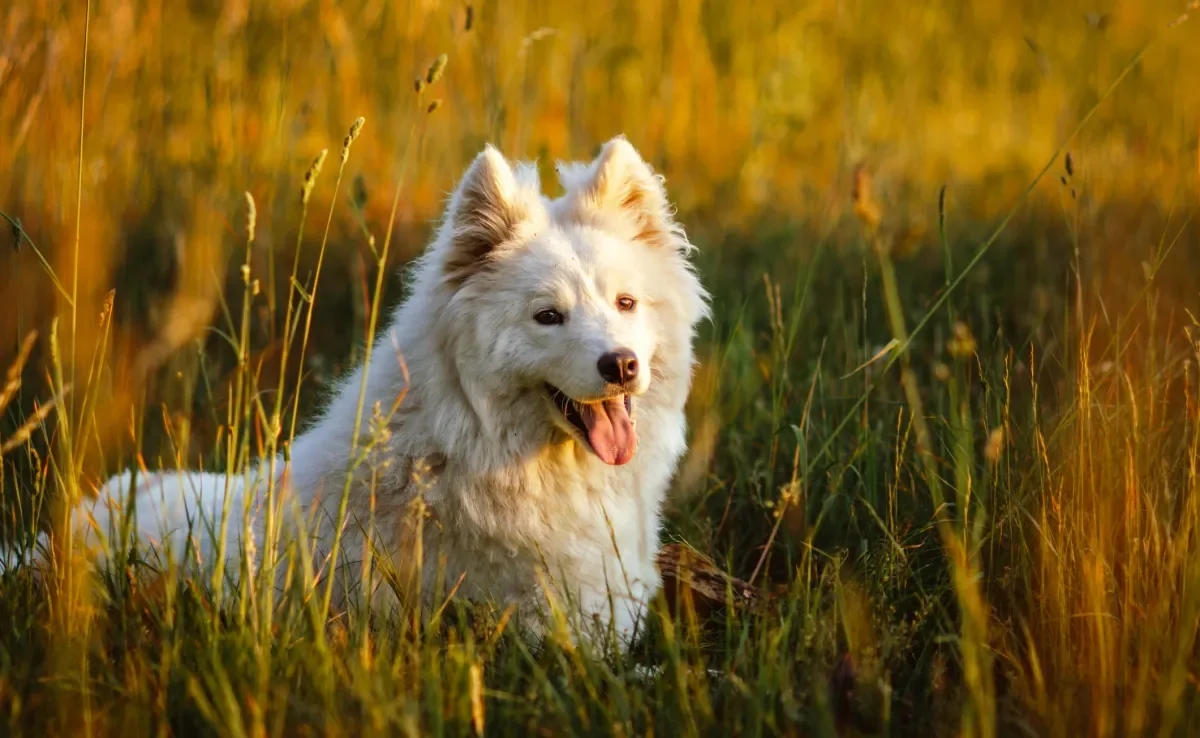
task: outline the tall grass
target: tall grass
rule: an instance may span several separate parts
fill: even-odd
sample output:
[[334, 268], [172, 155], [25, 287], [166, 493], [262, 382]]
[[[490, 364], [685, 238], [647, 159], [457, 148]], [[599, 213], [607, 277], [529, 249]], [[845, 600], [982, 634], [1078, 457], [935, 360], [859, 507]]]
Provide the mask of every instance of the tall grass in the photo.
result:
[[[442, 7], [432, 3], [98, 4], [85, 14], [50, 3], [17, 3], [0, 33], [0, 203], [20, 249], [0, 258], [6, 381], [0, 389], [3, 526], [10, 552], [0, 580], [0, 712], [11, 735], [606, 734], [1186, 735], [1199, 722], [1200, 416], [1196, 125], [1200, 96], [1186, 71], [1200, 48], [1179, 7], [1131, 2], [1003, 8], [983, 1], [910, 7], [897, 4], [508, 3]], [[418, 249], [442, 193], [486, 137], [513, 155], [586, 156], [617, 122], [668, 177], [715, 300], [691, 403], [692, 445], [672, 492], [666, 537], [752, 585], [673, 578], [638, 647], [626, 655], [554, 635], [536, 649], [514, 634], [506, 610], [449, 598], [433, 612], [331, 609], [333, 586], [276, 534], [288, 509], [268, 490], [266, 550], [236, 552], [243, 575], [254, 560], [289, 570], [282, 590], [269, 577], [198, 580], [128, 550], [129, 529], [107, 544], [113, 565], [93, 574], [65, 535], [51, 535], [48, 566], [32, 566], [36, 536], [108, 471], [204, 467], [241, 475], [252, 459], [284, 457], [329, 377], [390, 347], [374, 337], [395, 299], [394, 268]], [[347, 475], [370, 475], [367, 437], [348, 459]], [[66, 149], [68, 113], [82, 115], [82, 138]], [[394, 576], [364, 550], [364, 577]], [[381, 433], [389, 409], [358, 401]]]

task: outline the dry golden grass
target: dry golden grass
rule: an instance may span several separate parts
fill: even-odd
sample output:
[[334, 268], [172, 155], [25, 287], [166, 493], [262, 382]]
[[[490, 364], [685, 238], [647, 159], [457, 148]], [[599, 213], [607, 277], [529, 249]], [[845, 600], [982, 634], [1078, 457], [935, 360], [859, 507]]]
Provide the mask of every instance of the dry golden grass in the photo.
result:
[[625, 734], [1186, 735], [1200, 720], [1200, 374], [1200, 232], [1200, 83], [1200, 5], [1162, 0], [1003, 2], [513, 2], [205, 0], [11, 1], [0, 19], [0, 205], [14, 249], [0, 236], [0, 367], [14, 366], [0, 391], [2, 538], [27, 554], [35, 525], [53, 526], [62, 504], [127, 463], [230, 469], [290, 438], [329, 379], [357, 360], [398, 290], [389, 276], [419, 249], [452, 181], [486, 140], [515, 157], [537, 158], [549, 183], [554, 159], [588, 157], [599, 142], [623, 131], [666, 176], [716, 299], [693, 399], [694, 439], [671, 504], [671, 532], [704, 554], [667, 551], [703, 563], [703, 591], [671, 597], [642, 650], [624, 659], [553, 644], [533, 655], [507, 634], [505, 616], [323, 620], [326, 592], [224, 592], [165, 572], [148, 586], [131, 561], [93, 582], [66, 564], [80, 554], [57, 536], [51, 578], [35, 579], [22, 567], [0, 573], [0, 719], [11, 734], [483, 734]]

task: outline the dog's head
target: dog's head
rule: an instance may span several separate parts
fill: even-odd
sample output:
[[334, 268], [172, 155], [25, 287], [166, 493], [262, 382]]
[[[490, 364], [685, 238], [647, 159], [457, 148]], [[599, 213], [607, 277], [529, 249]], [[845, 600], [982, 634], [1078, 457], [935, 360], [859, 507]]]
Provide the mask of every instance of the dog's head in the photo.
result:
[[[655, 386], [676, 381], [683, 360], [684, 396], [690, 372], [692, 330], [705, 310], [705, 296], [686, 258], [691, 248], [673, 218], [661, 181], [624, 137], [609, 141], [592, 163], [563, 165], [558, 169], [566, 193], [552, 202], [542, 196], [533, 166], [512, 166], [490, 145], [473, 162], [452, 197], [432, 259], [443, 289], [451, 291], [446, 308], [451, 325], [451, 352], [475, 407], [526, 415], [510, 419], [513, 425], [536, 419], [582, 443], [608, 465], [630, 462], [638, 448], [635, 422], [639, 400], [657, 391], [681, 405], [678, 388]], [[502, 430], [506, 420], [492, 418], [489, 422]]]

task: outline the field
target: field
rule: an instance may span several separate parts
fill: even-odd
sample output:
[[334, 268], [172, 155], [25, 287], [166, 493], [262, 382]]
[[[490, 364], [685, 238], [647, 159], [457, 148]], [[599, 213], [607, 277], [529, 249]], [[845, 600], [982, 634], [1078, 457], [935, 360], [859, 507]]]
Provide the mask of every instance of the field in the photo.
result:
[[697, 578], [671, 583], [639, 647], [622, 656], [552, 638], [533, 651], [509, 630], [504, 612], [451, 602], [435, 613], [328, 612], [303, 585], [278, 596], [261, 585], [231, 591], [146, 567], [117, 549], [118, 565], [95, 577], [59, 535], [50, 566], [6, 566], [0, 577], [0, 729], [9, 735], [1096, 735], [1190, 735], [1200, 719], [1200, 156], [1200, 5], [1177, 0], [990, 2], [605, 0], [584, 4], [531, 0], [469, 4], [431, 0], [12, 0], [0, 18], [0, 369], [0, 542], [28, 560], [35, 530], [58, 531], [64, 506], [125, 467], [231, 469], [280, 447], [310, 418], [331, 381], [362, 359], [371, 328], [401, 296], [401, 267], [422, 249], [448, 190], [486, 140], [511, 157], [536, 159], [550, 183], [555, 159], [589, 158], [601, 142], [622, 131], [665, 177], [714, 300], [689, 408], [691, 447], [672, 487], [664, 542]]

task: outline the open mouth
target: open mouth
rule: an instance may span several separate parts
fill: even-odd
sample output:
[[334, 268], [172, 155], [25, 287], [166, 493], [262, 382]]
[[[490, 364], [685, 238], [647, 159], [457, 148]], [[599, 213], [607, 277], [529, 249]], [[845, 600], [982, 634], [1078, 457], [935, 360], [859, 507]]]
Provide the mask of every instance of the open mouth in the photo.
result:
[[575, 428], [587, 442], [590, 448], [601, 460], [610, 465], [622, 465], [629, 462], [636, 452], [637, 436], [633, 418], [633, 400], [627, 393], [590, 404], [576, 401], [554, 386], [547, 384], [546, 387], [552, 402], [559, 410], [571, 426]]

